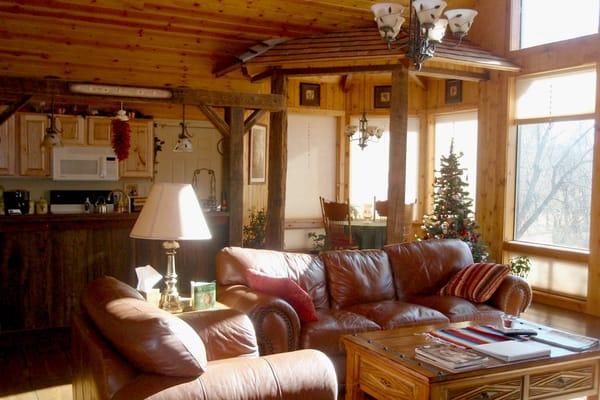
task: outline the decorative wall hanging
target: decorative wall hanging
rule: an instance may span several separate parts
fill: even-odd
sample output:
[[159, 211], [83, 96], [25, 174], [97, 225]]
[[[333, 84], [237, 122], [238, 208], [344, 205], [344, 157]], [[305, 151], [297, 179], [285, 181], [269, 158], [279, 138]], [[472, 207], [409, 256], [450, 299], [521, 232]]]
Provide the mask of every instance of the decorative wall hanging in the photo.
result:
[[266, 162], [267, 140], [267, 129], [266, 125], [256, 124], [250, 130], [250, 135], [249, 174], [249, 184], [264, 184], [266, 181]]
[[374, 86], [374, 108], [389, 108], [391, 100], [391, 85], [385, 85], [383, 86]]
[[126, 160], [129, 156], [131, 137], [131, 130], [127, 113], [123, 108], [122, 102], [121, 104], [121, 109], [117, 112], [117, 116], [112, 121], [112, 134], [111, 139], [112, 147], [119, 161]]
[[445, 80], [445, 104], [456, 104], [462, 102], [462, 81], [454, 79], [452, 80]]
[[300, 83], [300, 106], [309, 106], [320, 107], [320, 84], [310, 83]]

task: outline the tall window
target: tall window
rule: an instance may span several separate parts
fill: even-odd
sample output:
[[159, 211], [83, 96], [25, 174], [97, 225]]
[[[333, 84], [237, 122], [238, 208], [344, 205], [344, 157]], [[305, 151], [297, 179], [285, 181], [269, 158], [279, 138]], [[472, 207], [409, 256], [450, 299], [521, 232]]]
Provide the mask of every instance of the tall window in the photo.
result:
[[439, 171], [441, 163], [441, 157], [449, 154], [451, 144], [453, 143], [455, 153], [463, 153], [461, 160], [461, 167], [465, 170], [463, 175], [468, 185], [467, 189], [475, 207], [476, 189], [477, 155], [478, 129], [477, 112], [466, 112], [464, 113], [457, 113], [438, 116], [435, 121], [435, 170]]
[[572, 0], [562, 3], [545, 0], [520, 0], [512, 3], [518, 5], [520, 1], [520, 48], [525, 48], [597, 33], [600, 13], [600, 0]]
[[[351, 142], [350, 165], [350, 203], [361, 213], [365, 204], [373, 204], [373, 199], [384, 200], [388, 198], [389, 145], [389, 118], [369, 118], [369, 124], [384, 128], [385, 132], [379, 142], [371, 143], [362, 151], [356, 142]], [[419, 119], [415, 117], [409, 117], [408, 122], [406, 172], [405, 204], [411, 204], [416, 202], [418, 187], [418, 143]], [[357, 120], [352, 122], [357, 124]]]
[[[535, 245], [553, 246], [580, 251], [589, 249], [593, 155], [595, 125], [594, 121], [596, 81], [595, 69], [581, 69], [542, 76], [519, 78], [516, 84], [517, 152], [514, 229], [514, 240]], [[585, 296], [587, 289], [587, 267], [582, 264], [563, 262], [553, 262], [548, 257], [535, 259], [531, 278], [534, 287], [573, 295]]]

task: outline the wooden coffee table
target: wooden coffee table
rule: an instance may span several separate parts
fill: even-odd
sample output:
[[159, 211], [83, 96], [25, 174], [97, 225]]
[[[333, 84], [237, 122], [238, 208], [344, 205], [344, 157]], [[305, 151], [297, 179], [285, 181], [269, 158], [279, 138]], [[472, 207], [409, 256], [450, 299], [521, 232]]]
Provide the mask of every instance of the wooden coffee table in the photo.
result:
[[432, 341], [422, 333], [443, 327], [464, 327], [471, 323], [456, 324], [412, 327], [385, 331], [368, 332], [344, 336], [342, 340], [347, 352], [346, 399], [363, 399], [365, 393], [377, 399], [416, 400], [520, 400], [570, 399], [582, 396], [597, 396], [599, 384], [600, 350], [597, 346], [593, 349], [577, 353], [553, 346], [550, 358], [519, 362], [507, 363], [492, 358], [483, 368], [461, 373], [451, 373], [415, 359], [414, 348]]

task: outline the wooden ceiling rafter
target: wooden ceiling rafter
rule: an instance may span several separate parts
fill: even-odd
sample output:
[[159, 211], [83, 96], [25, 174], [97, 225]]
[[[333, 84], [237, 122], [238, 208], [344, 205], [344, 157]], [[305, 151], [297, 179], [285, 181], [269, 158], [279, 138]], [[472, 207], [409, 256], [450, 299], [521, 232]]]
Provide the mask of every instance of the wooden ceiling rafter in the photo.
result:
[[24, 95], [10, 104], [9, 104], [7, 108], [3, 110], [0, 114], [0, 126], [13, 115], [17, 112], [31, 100], [32, 95], [28, 95]]

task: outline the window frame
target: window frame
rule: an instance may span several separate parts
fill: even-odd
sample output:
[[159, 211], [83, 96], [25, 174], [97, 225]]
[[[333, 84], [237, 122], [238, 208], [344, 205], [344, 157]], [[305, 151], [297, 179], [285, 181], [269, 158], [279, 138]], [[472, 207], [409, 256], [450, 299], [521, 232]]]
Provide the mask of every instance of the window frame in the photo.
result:
[[598, 17], [599, 21], [597, 33], [566, 39], [560, 41], [550, 42], [528, 47], [521, 47], [521, 36], [523, 20], [522, 19], [522, 0], [511, 0], [510, 5], [509, 20], [509, 51], [520, 51], [550, 45], [564, 41], [577, 40], [589, 36], [600, 34], [600, 11]]
[[[507, 145], [507, 162], [505, 199], [504, 210], [504, 239], [502, 248], [503, 262], [508, 263], [508, 253], [516, 252], [529, 256], [546, 257], [576, 263], [585, 264], [589, 271], [591, 271], [589, 265], [592, 261], [591, 253], [593, 252], [592, 245], [595, 239], [594, 230], [599, 230], [593, 226], [600, 223], [600, 216], [595, 216], [600, 206], [593, 204], [598, 198], [600, 191], [600, 172], [595, 168], [600, 162], [600, 144], [598, 140], [600, 129], [599, 123], [600, 99], [600, 62], [593, 64], [587, 64], [565, 69], [559, 69], [533, 74], [526, 74], [510, 78], [510, 96], [513, 100], [509, 109], [509, 125]], [[595, 121], [595, 139], [593, 151], [591, 212], [590, 221], [590, 246], [589, 250], [555, 246], [544, 244], [514, 240], [517, 194], [516, 189], [517, 179], [518, 127], [524, 125], [569, 121], [578, 121], [590, 119]], [[576, 114], [554, 117], [516, 118], [516, 84], [518, 78], [544, 77], [571, 71], [585, 70], [594, 69], [596, 73], [596, 112]], [[588, 276], [588, 293], [586, 297], [561, 293], [543, 289], [535, 288], [534, 292], [545, 299], [549, 299], [549, 304], [555, 301], [566, 301], [563, 305], [578, 310], [589, 295], [589, 282], [592, 277]]]

